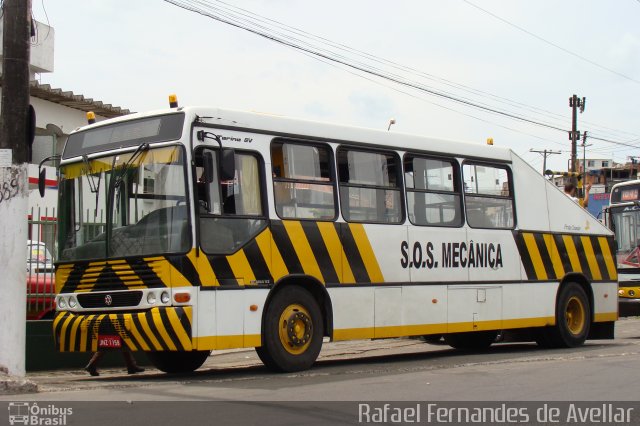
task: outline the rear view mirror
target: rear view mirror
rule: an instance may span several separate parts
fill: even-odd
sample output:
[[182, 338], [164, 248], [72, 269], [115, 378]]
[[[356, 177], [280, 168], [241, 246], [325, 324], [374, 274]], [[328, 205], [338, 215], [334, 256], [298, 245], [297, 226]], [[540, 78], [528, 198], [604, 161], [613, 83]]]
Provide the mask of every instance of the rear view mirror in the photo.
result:
[[46, 169], [42, 168], [39, 173], [38, 183], [38, 187], [39, 193], [41, 197], [44, 197], [46, 184]]
[[203, 154], [204, 179], [206, 183], [212, 183], [214, 180], [214, 175], [215, 165], [213, 155], [213, 153], [209, 151], [205, 151]]
[[222, 149], [221, 168], [221, 180], [231, 180], [235, 178], [235, 151], [232, 149]]
[[55, 162], [60, 160], [60, 155], [54, 155], [46, 158], [41, 161], [38, 166], [39, 173], [38, 184], [38, 188], [40, 196], [44, 197], [45, 190], [46, 186], [46, 170], [43, 166], [45, 162], [54, 162], [54, 166], [56, 164]]

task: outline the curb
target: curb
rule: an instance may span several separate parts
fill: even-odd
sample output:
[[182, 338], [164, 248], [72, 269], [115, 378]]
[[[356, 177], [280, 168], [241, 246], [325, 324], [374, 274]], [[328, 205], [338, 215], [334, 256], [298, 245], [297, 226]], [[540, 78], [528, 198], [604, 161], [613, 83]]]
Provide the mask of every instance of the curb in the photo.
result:
[[33, 381], [22, 378], [15, 377], [0, 373], [0, 395], [24, 394], [27, 393], [38, 393], [38, 385]]

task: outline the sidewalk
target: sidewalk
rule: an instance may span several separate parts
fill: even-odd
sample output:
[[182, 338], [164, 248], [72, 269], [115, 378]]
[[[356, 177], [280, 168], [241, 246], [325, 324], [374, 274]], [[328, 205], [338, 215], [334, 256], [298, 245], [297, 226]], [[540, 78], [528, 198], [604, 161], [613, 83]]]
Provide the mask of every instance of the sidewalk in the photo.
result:
[[[123, 366], [99, 368], [100, 376], [94, 377], [89, 376], [83, 369], [65, 369], [44, 371], [28, 372], [26, 378], [14, 378], [0, 375], [0, 395], [6, 395], [26, 393], [90, 389], [97, 387], [120, 387], [137, 386], [165, 375], [152, 367], [145, 366], [146, 372], [134, 375], [128, 375], [123, 362]], [[325, 342], [318, 360], [345, 359], [380, 356], [391, 352], [402, 353], [422, 352], [432, 350], [448, 349], [448, 346], [435, 346], [427, 344], [423, 341], [412, 339], [401, 338], [397, 339], [347, 341], [335, 342]], [[214, 371], [222, 373], [238, 369], [260, 369], [264, 367], [253, 348], [238, 348], [240, 349], [215, 350], [198, 371]]]
[[34, 382], [25, 378], [19, 378], [11, 376], [4, 372], [0, 370], [0, 395], [7, 395], [18, 394], [31, 393], [38, 392], [38, 385]]

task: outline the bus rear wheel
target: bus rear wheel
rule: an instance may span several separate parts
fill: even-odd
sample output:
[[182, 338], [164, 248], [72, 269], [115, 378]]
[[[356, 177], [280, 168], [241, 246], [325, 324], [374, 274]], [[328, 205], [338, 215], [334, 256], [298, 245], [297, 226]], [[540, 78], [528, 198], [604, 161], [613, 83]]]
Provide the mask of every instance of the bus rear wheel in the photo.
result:
[[559, 294], [556, 309], [556, 325], [552, 327], [547, 327], [537, 330], [536, 341], [539, 346], [547, 348], [570, 348], [582, 345], [585, 341], [589, 333], [591, 321], [591, 313], [589, 300], [585, 291], [578, 283], [570, 282], [562, 287]]
[[321, 349], [323, 336], [323, 324], [321, 312], [317, 302], [310, 293], [300, 287], [288, 286], [275, 294], [266, 311], [263, 328], [262, 346], [255, 349], [263, 364], [273, 371], [286, 372], [292, 372], [305, 370], [311, 367], [316, 360]]
[[467, 332], [446, 334], [444, 337], [446, 343], [456, 349], [468, 351], [480, 351], [488, 349], [495, 341], [499, 331], [493, 330], [489, 331]]
[[147, 352], [147, 356], [151, 362], [157, 369], [166, 373], [190, 373], [202, 366], [210, 354], [210, 351], [180, 351], [176, 352], [172, 351], [158, 351], [156, 352]]

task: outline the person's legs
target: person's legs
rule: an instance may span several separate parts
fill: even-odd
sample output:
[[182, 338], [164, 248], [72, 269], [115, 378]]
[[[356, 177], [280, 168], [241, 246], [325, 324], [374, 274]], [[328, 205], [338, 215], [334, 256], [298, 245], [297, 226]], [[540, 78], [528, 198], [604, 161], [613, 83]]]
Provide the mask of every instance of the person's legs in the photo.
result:
[[124, 358], [127, 369], [128, 374], [133, 374], [145, 371], [145, 369], [141, 367], [138, 366], [131, 352], [125, 349], [122, 353]]
[[86, 371], [92, 376], [99, 376], [99, 374], [97, 370], [97, 365], [104, 354], [103, 352], [97, 351], [99, 352], [95, 352], [89, 362], [85, 368]]

